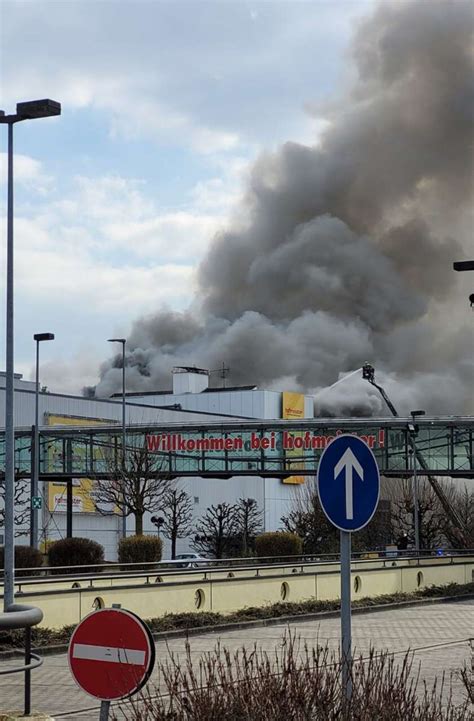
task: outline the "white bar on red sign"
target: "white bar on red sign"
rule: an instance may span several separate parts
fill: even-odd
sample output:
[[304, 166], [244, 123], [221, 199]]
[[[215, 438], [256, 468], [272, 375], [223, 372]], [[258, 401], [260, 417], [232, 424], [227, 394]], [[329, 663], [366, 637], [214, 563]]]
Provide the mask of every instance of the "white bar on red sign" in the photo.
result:
[[85, 644], [75, 643], [73, 649], [73, 658], [99, 661], [143, 666], [145, 662], [145, 651], [113, 647], [109, 647]]

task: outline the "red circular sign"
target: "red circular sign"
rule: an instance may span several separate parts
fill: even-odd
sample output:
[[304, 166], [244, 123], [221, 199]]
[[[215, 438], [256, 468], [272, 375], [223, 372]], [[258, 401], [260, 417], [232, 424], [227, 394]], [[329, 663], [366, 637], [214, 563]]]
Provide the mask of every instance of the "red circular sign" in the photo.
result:
[[101, 700], [115, 700], [129, 696], [138, 691], [147, 681], [153, 668], [155, 659], [155, 647], [150, 631], [144, 622], [134, 614], [126, 610], [110, 608], [93, 612], [84, 618], [74, 631], [69, 644], [68, 659], [71, 672], [77, 684], [87, 693]]

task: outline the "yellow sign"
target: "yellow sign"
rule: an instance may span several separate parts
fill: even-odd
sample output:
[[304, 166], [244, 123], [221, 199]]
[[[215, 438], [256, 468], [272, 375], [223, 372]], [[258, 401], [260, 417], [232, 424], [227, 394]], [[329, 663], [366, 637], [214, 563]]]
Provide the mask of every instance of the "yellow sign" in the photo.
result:
[[[300, 420], [304, 418], [304, 409], [305, 397], [303, 394], [291, 392], [282, 392], [282, 419], [295, 420]], [[297, 475], [287, 477], [281, 480], [285, 484], [304, 484], [304, 476], [295, 476]], [[301, 450], [286, 450], [286, 456], [297, 456], [301, 454]], [[299, 468], [303, 468], [305, 464], [299, 463], [295, 463], [293, 467], [297, 470]]]
[[283, 392], [282, 397], [282, 419], [295, 419], [300, 420], [304, 418], [304, 409], [305, 397], [303, 394], [291, 392]]
[[[96, 482], [88, 478], [73, 478], [73, 496], [72, 500], [73, 512], [96, 513], [96, 506], [94, 500], [96, 488]], [[59, 481], [53, 481], [48, 484], [48, 506], [50, 512], [59, 511], [67, 512], [67, 488], [66, 483]], [[93, 419], [82, 417], [76, 417], [51, 414], [47, 416], [47, 423], [51, 426], [73, 426], [110, 425], [114, 421]], [[57, 453], [56, 449], [51, 449], [51, 453]]]

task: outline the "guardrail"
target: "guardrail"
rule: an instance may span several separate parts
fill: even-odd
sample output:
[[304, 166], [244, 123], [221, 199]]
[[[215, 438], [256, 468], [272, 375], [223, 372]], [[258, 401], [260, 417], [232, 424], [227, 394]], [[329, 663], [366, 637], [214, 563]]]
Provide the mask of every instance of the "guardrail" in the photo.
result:
[[31, 628], [40, 623], [43, 618], [43, 614], [40, 609], [32, 606], [17, 604], [12, 604], [5, 613], [0, 614], [0, 631], [8, 630], [25, 629], [24, 653], [25, 663], [21, 666], [16, 666], [5, 669], [0, 669], [0, 675], [4, 675], [18, 673], [24, 673], [24, 715], [29, 716], [31, 709], [31, 671], [36, 668], [42, 665], [43, 659], [39, 656], [31, 651]]
[[[189, 573], [191, 569], [215, 569], [229, 570], [233, 568], [252, 568], [262, 566], [277, 566], [283, 564], [339, 563], [340, 557], [339, 553], [325, 553], [269, 557], [255, 557], [208, 559], [172, 559], [160, 561], [130, 563], [110, 562], [99, 564], [89, 564], [69, 566], [46, 566], [16, 569], [16, 582], [32, 581], [47, 577], [57, 580], [79, 577], [83, 578], [96, 577], [109, 578], [114, 573], [124, 577], [128, 575], [146, 575], [146, 572], [178, 573], [183, 572]], [[407, 559], [440, 557], [445, 558], [474, 555], [474, 549], [446, 549], [441, 552], [430, 549], [426, 550], [422, 549], [418, 555], [412, 550], [392, 550], [386, 551], [374, 550], [352, 553], [352, 560], [359, 561], [379, 559]], [[3, 579], [3, 570], [0, 570], [0, 583]]]
[[[229, 559], [217, 559], [206, 565], [180, 569], [163, 567], [161, 563], [145, 562], [141, 564], [122, 564], [128, 566], [140, 566], [140, 569], [133, 569], [129, 571], [120, 571], [120, 564], [110, 564], [119, 567], [117, 571], [105, 572], [109, 565], [102, 565], [102, 572], [54, 574], [42, 576], [26, 576], [15, 579], [15, 593], [25, 593], [24, 587], [38, 586], [40, 588], [55, 584], [72, 584], [70, 588], [81, 588], [80, 583], [89, 583], [82, 588], [96, 588], [96, 581], [99, 585], [117, 580], [125, 582], [140, 579], [147, 585], [153, 582], [149, 580], [159, 574], [160, 582], [164, 582], [168, 579], [174, 581], [176, 576], [182, 576], [184, 580], [198, 578], [205, 581], [210, 580], [215, 572], [228, 574], [235, 570], [252, 573], [255, 578], [259, 577], [262, 570], [271, 569], [276, 572], [291, 566], [293, 574], [297, 568], [302, 574], [305, 568], [330, 566], [339, 563], [339, 554], [329, 554], [332, 558], [324, 560], [310, 556], [273, 557], [272, 563], [262, 563], [268, 559], [261, 558], [259, 563], [248, 563], [249, 559], [230, 559], [233, 561], [246, 561], [246, 563], [225, 565]], [[370, 554], [353, 554], [352, 560], [361, 568], [371, 566], [378, 561], [381, 569], [391, 567], [398, 561], [408, 561], [411, 565], [418, 566], [435, 559], [451, 564], [463, 557], [474, 556], [474, 551], [468, 552], [463, 552], [441, 556], [430, 554], [424, 555], [402, 554], [395, 556], [366, 557]], [[82, 566], [78, 568], [88, 568], [91, 566]], [[56, 567], [70, 569], [75, 567]]]

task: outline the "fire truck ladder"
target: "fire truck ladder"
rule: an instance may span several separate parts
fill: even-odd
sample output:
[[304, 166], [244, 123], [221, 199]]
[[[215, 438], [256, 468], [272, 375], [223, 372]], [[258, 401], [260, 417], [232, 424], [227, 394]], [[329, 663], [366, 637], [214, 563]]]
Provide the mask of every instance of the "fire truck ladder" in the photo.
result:
[[[426, 473], [429, 482], [437, 496], [446, 514], [453, 525], [453, 532], [460, 544], [466, 548], [470, 548], [474, 543], [470, 533], [457, 512], [450, 503], [441, 484], [435, 476]], [[363, 378], [377, 389], [394, 417], [399, 417], [398, 412], [385, 391], [375, 380], [375, 370], [373, 366], [367, 363], [362, 368], [363, 374]], [[409, 434], [408, 439], [419, 466], [426, 472], [429, 467], [422, 453], [416, 446], [413, 435]]]

